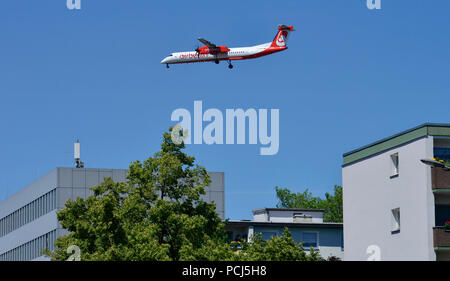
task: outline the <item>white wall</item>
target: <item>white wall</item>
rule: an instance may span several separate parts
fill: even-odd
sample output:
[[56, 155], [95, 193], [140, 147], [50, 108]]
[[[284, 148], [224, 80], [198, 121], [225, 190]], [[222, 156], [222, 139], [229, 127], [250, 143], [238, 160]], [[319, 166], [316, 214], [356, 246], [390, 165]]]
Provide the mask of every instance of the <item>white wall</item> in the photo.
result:
[[258, 222], [266, 222], [271, 221], [269, 222], [289, 223], [293, 223], [294, 221], [293, 217], [294, 213], [301, 213], [304, 215], [312, 217], [312, 223], [323, 223], [323, 212], [311, 211], [305, 210], [300, 211], [282, 210], [271, 210], [267, 211], [263, 211], [253, 214], [253, 221]]
[[267, 212], [260, 212], [253, 215], [253, 221], [258, 222], [266, 222], [268, 221]]
[[[381, 251], [381, 260], [436, 260], [433, 245], [432, 227], [434, 226], [434, 199], [431, 189], [431, 175], [429, 167], [420, 162], [420, 159], [433, 157], [433, 137], [426, 137], [349, 165], [343, 168], [344, 234], [345, 260], [367, 260], [368, 256], [366, 252], [369, 245], [377, 245]], [[395, 208], [400, 208], [401, 224], [400, 233], [391, 234], [391, 211]], [[399, 154], [399, 176], [391, 179], [391, 156], [394, 152]]]
[[269, 211], [268, 216], [269, 221], [274, 222], [293, 222], [293, 213], [295, 212], [289, 211]]

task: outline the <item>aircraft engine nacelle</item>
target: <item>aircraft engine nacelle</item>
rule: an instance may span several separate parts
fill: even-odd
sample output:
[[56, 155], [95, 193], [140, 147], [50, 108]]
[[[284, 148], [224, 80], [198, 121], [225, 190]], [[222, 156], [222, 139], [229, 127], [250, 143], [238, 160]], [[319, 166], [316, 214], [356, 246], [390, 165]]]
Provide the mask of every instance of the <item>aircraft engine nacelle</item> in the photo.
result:
[[230, 49], [225, 46], [218, 46], [219, 52], [221, 53], [225, 53], [230, 51]]
[[218, 46], [214, 48], [208, 47], [201, 47], [196, 49], [196, 51], [200, 54], [212, 54], [225, 53], [230, 51], [230, 49], [225, 46]]

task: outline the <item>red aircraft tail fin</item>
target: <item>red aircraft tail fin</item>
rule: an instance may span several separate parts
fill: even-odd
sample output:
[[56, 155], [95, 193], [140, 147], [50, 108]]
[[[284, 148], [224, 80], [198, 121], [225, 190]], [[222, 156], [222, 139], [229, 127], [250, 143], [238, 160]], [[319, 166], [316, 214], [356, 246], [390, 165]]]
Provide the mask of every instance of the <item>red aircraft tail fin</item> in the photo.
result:
[[294, 26], [279, 25], [278, 28], [279, 31], [277, 33], [273, 41], [272, 42], [271, 47], [285, 47], [289, 34], [291, 31], [295, 31], [293, 27]]

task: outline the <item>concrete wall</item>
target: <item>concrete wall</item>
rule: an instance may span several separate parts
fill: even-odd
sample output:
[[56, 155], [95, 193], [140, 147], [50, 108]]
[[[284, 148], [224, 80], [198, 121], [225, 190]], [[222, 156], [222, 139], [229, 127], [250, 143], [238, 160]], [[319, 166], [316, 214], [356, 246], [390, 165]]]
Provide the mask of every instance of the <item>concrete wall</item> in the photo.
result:
[[57, 203], [58, 209], [63, 209], [67, 200], [74, 200], [79, 197], [84, 199], [94, 194], [90, 188], [99, 185], [105, 178], [110, 177], [116, 182], [122, 182], [126, 181], [127, 170], [123, 169], [107, 169], [85, 168], [81, 169], [73, 168], [57, 168], [58, 178], [58, 185], [57, 192], [58, 199]]
[[205, 201], [210, 202], [214, 202], [216, 205], [216, 210], [219, 216], [223, 220], [225, 217], [225, 177], [224, 172], [209, 172], [211, 183], [206, 189], [206, 196], [204, 197]]
[[[420, 159], [433, 157], [433, 137], [429, 136], [359, 161], [343, 167], [344, 234], [345, 254], [345, 260], [366, 260], [369, 256], [366, 251], [371, 244], [380, 247], [381, 260], [435, 260], [436, 256], [433, 249], [432, 227], [434, 226], [434, 199], [431, 189], [431, 176], [429, 167], [420, 162]], [[391, 209], [400, 208], [400, 233], [391, 233], [392, 220]], [[392, 172], [391, 155], [398, 152], [399, 158], [399, 175], [391, 178]]]
[[[83, 198], [93, 195], [93, 191], [89, 188], [99, 185], [107, 177], [111, 177], [116, 182], [122, 182], [126, 181], [126, 177], [128, 170], [122, 169], [102, 169], [86, 168], [82, 169], [72, 168], [57, 168], [58, 178], [58, 209], [64, 208], [65, 202], [68, 200], [74, 200], [78, 197]], [[224, 219], [225, 215], [225, 187], [224, 172], [209, 172], [211, 183], [205, 190], [206, 194], [201, 198], [208, 202], [215, 202], [216, 206], [216, 210], [221, 218]]]

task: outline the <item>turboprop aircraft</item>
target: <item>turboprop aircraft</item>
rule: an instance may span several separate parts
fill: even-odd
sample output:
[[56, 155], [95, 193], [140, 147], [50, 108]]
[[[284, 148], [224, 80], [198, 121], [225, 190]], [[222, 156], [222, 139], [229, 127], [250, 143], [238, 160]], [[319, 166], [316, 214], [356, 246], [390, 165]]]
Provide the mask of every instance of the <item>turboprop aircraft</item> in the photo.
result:
[[279, 25], [277, 34], [272, 42], [254, 46], [248, 47], [229, 48], [225, 46], [218, 46], [202, 38], [197, 39], [206, 46], [200, 47], [193, 51], [172, 53], [161, 61], [161, 64], [165, 64], [168, 69], [170, 64], [203, 62], [214, 61], [217, 65], [221, 61], [225, 60], [228, 61], [228, 66], [231, 70], [233, 67], [231, 60], [240, 60], [257, 58], [279, 52], [287, 49], [286, 43], [290, 32], [294, 30], [293, 26]]

